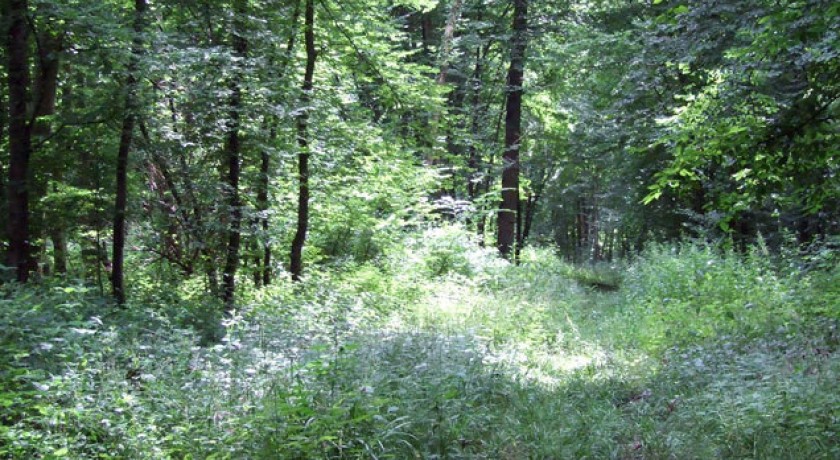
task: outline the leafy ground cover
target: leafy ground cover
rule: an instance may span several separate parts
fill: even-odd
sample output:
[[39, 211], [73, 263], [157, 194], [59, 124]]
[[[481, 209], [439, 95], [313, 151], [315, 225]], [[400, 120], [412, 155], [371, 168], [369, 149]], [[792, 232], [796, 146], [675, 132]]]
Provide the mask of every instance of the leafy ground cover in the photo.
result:
[[0, 457], [17, 458], [677, 458], [839, 458], [840, 452], [840, 272], [829, 253], [805, 268], [796, 256], [772, 256], [760, 246], [745, 254], [698, 245], [652, 247], [634, 260], [596, 268], [573, 268], [546, 250], [527, 250], [516, 268], [474, 244], [461, 230], [455, 227], [430, 230], [371, 263], [324, 267], [300, 285], [284, 284], [246, 294], [241, 311], [225, 321], [225, 339], [213, 343], [206, 318], [214, 305], [185, 291], [165, 301], [150, 287], [146, 303], [117, 311], [90, 288], [66, 282], [25, 288], [4, 285], [0, 305]]

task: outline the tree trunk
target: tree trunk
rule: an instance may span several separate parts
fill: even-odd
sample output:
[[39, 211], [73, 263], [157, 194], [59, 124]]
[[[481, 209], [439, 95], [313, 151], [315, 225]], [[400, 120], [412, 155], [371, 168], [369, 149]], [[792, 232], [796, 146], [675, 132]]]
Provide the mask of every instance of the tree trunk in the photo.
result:
[[35, 122], [32, 129], [32, 134], [36, 139], [36, 143], [50, 135], [51, 131], [50, 123], [37, 118], [55, 114], [60, 62], [59, 58], [62, 48], [63, 37], [49, 31], [38, 34], [38, 71], [33, 90], [33, 97], [35, 104], [34, 118]]
[[[441, 39], [440, 49], [438, 58], [439, 72], [436, 81], [438, 85], [446, 85], [448, 80], [450, 63], [456, 26], [463, 7], [463, 0], [452, 0], [449, 12]], [[445, 129], [446, 149], [451, 158], [442, 158], [438, 155], [433, 147], [429, 149], [427, 164], [432, 167], [441, 167], [441, 172], [448, 170], [447, 163], [451, 163], [451, 159], [457, 155], [457, 146], [453, 140], [452, 132], [454, 128], [450, 123], [446, 123]], [[438, 137], [438, 131], [441, 127], [441, 117], [446, 112], [435, 111], [430, 122], [430, 138], [433, 144]], [[463, 97], [456, 84], [449, 95], [447, 101], [447, 109], [453, 111], [461, 105]], [[432, 194], [431, 198], [435, 201], [441, 200], [447, 193], [445, 180], [443, 181], [440, 188]], [[455, 188], [455, 178], [454, 175], [451, 179], [451, 187]], [[456, 194], [452, 190], [449, 194], [454, 198]], [[447, 216], [445, 210], [442, 215]]]
[[441, 44], [440, 69], [437, 81], [438, 85], [445, 85], [447, 82], [447, 77], [449, 69], [455, 30], [457, 22], [461, 15], [461, 11], [463, 6], [463, 0], [453, 0], [444, 30]]
[[53, 244], [53, 271], [57, 274], [66, 274], [67, 270], [67, 240], [65, 232], [62, 228], [53, 228], [50, 233], [50, 238]]
[[527, 12], [528, 0], [513, 0], [514, 14], [512, 27], [513, 31], [511, 50], [511, 60], [507, 78], [507, 93], [505, 127], [505, 149], [503, 157], [502, 190], [502, 202], [498, 217], [498, 230], [497, 245], [498, 249], [503, 256], [508, 256], [513, 248], [516, 238], [517, 209], [519, 205], [519, 174], [520, 168], [519, 157], [521, 134], [521, 107], [523, 91], [524, 57], [527, 40]]
[[529, 236], [532, 226], [537, 204], [540, 198], [540, 191], [530, 192], [530, 191], [526, 194], [526, 198], [524, 201], [525, 209], [524, 214], [524, 222], [522, 228], [521, 234], [519, 235], [518, 246], [523, 248]]
[[142, 52], [142, 35], [144, 27], [144, 17], [147, 7], [146, 0], [135, 0], [134, 35], [132, 53], [128, 66], [128, 73], [126, 85], [125, 106], [116, 166], [116, 194], [113, 239], [112, 274], [111, 273], [112, 293], [118, 305], [124, 305], [126, 300], [124, 282], [124, 252], [126, 233], [127, 179], [128, 158], [130, 153], [138, 107], [137, 88], [137, 75], [140, 56]]
[[[0, 146], [4, 143], [8, 121], [7, 117], [8, 113], [8, 108], [5, 91], [6, 85], [0, 83]], [[6, 196], [6, 175], [7, 173], [5, 169], [6, 162], [4, 157], [0, 163], [0, 203], [7, 203]], [[7, 241], [7, 226], [0, 226], [0, 241]], [[6, 37], [0, 33], [0, 45], [6, 50]], [[6, 211], [1, 205], [0, 210]], [[5, 13], [1, 8], [0, 12]]]
[[[49, 225], [49, 236], [53, 245], [53, 272], [57, 274], [66, 274], [67, 270], [67, 239], [64, 226], [60, 219], [57, 219]], [[62, 178], [59, 174], [55, 181], [62, 182]], [[57, 184], [54, 182], [54, 192], [57, 192]]]
[[[268, 235], [269, 229], [269, 219], [267, 213], [269, 206], [270, 164], [271, 158], [269, 152], [265, 150], [261, 153], [260, 176], [259, 189], [257, 199], [258, 207], [261, 212], [260, 221], [264, 240], [262, 250], [262, 261], [257, 260], [258, 272], [255, 276], [261, 279], [261, 284], [267, 287], [272, 281], [272, 249], [270, 239]], [[294, 7], [290, 23], [290, 31], [282, 59], [279, 68], [277, 79], [279, 80], [285, 77], [288, 66], [292, 59], [296, 40], [298, 19], [300, 15], [300, 0], [295, 0]], [[278, 119], [277, 115], [270, 115], [269, 120], [269, 139], [271, 146], [276, 142]], [[255, 284], [259, 284], [255, 277]]]
[[306, 0], [305, 13], [305, 45], [307, 58], [302, 89], [301, 103], [302, 107], [297, 119], [297, 130], [298, 142], [300, 150], [298, 156], [298, 174], [299, 184], [298, 205], [297, 226], [290, 253], [290, 269], [293, 280], [300, 281], [303, 269], [302, 252], [308, 227], [309, 213], [309, 158], [308, 121], [311, 99], [311, 93], [313, 89], [313, 80], [317, 51], [315, 47], [314, 24], [314, 0]]
[[[271, 248], [270, 239], [268, 235], [269, 229], [269, 220], [268, 216], [269, 202], [269, 194], [270, 154], [266, 149], [261, 152], [261, 158], [259, 182], [259, 189], [257, 199], [258, 206], [260, 213], [259, 219], [261, 226], [263, 236], [262, 253], [262, 262], [257, 255], [256, 266], [257, 273], [255, 279], [257, 285], [261, 284], [265, 286], [269, 285], [271, 281]], [[270, 129], [270, 142], [273, 144], [276, 139], [276, 117], [272, 116], [271, 121], [272, 125]]]
[[475, 202], [480, 189], [480, 178], [479, 169], [481, 162], [481, 158], [477, 146], [481, 138], [479, 134], [481, 131], [481, 117], [482, 113], [481, 108], [482, 84], [483, 70], [483, 61], [485, 57], [481, 47], [476, 47], [475, 54], [475, 64], [472, 79], [471, 124], [472, 139], [469, 147], [467, 193], [471, 202]]
[[7, 254], [7, 265], [14, 268], [18, 282], [26, 282], [35, 264], [31, 257], [29, 226], [29, 200], [27, 180], [31, 153], [31, 126], [28, 121], [28, 112], [27, 108], [30, 79], [29, 71], [27, 11], [29, 3], [25, 0], [9, 0], [7, 8], [9, 28], [8, 33], [7, 52], [9, 100], [9, 176], [7, 197], [8, 203], [8, 226], [9, 248]]
[[241, 123], [240, 114], [242, 103], [241, 79], [243, 71], [241, 67], [247, 51], [247, 43], [243, 35], [245, 26], [243, 22], [246, 6], [246, 0], [234, 0], [234, 30], [231, 37], [234, 55], [241, 60], [234, 65], [234, 74], [231, 84], [232, 93], [230, 100], [230, 119], [228, 125], [228, 136], [226, 148], [228, 166], [227, 185], [227, 191], [229, 211], [229, 222], [226, 260], [223, 275], [223, 299], [227, 314], [233, 310], [235, 298], [235, 279], [239, 261], [239, 254], [241, 239], [241, 225], [242, 213], [239, 186], [241, 167], [241, 146], [239, 132]]

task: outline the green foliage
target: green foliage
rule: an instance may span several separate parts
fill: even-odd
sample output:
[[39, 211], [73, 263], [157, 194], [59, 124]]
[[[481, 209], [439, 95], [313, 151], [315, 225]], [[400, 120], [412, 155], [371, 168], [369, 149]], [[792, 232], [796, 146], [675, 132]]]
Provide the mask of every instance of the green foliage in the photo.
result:
[[[641, 456], [645, 458], [741, 456], [833, 458], [839, 451], [837, 426], [840, 312], [837, 301], [840, 272], [834, 267], [797, 271], [800, 257], [770, 258], [761, 246], [746, 254], [691, 244], [652, 247], [635, 260], [607, 268], [573, 267], [546, 250], [527, 249], [518, 267], [496, 258], [474, 244], [462, 228], [451, 226], [429, 231], [405, 245], [394, 245], [379, 264], [349, 262], [312, 273], [304, 283], [284, 282], [243, 296], [249, 306], [225, 320], [226, 335], [220, 342], [201, 344], [200, 326], [184, 315], [206, 301], [195, 286], [164, 295], [152, 282], [137, 294], [155, 307], [132, 304], [118, 311], [84, 285], [6, 286], [2, 290], [0, 376], [0, 455], [11, 458], [66, 457], [137, 458], [387, 458], [428, 457], [557, 458]], [[589, 288], [591, 283], [618, 279], [622, 279], [618, 293]]]
[[[837, 69], [837, 36], [834, 25], [840, 12], [834, 3], [815, 0], [806, 2], [741, 2], [737, 5], [704, 5], [674, 14], [674, 9], [665, 14], [674, 19], [672, 24], [660, 27], [653, 33], [660, 36], [666, 29], [674, 35], [665, 40], [683, 40], [703, 30], [697, 28], [715, 14], [726, 19], [719, 24], [708, 24], [707, 29], [718, 28], [720, 33], [715, 47], [701, 45], [665, 63], [675, 69], [682, 82], [691, 81], [674, 95], [676, 105], [658, 120], [664, 126], [664, 135], [655, 141], [671, 149], [672, 160], [658, 172], [645, 201], [650, 202], [663, 196], [666, 189], [675, 189], [678, 196], [701, 188], [705, 193], [705, 210], [721, 213], [719, 225], [728, 232], [733, 219], [749, 210], [774, 205], [776, 217], [784, 210], [814, 214], [831, 209], [836, 205], [837, 184], [833, 183], [838, 89], [836, 79], [831, 76]], [[752, 8], [746, 21], [737, 15], [748, 3]]]
[[[505, 1], [464, 1], [457, 18], [453, 2], [432, 0], [315, 0], [317, 64], [313, 92], [302, 99], [301, 3], [261, 1], [152, 2], [142, 57], [131, 69], [131, 2], [29, 1], [34, 52], [46, 50], [51, 34], [59, 38], [55, 112], [35, 120], [30, 191], [33, 245], [45, 274], [29, 285], [0, 284], [0, 458], [53, 458], [827, 458], [840, 458], [840, 291], [837, 150], [839, 5], [829, 0], [784, 0], [531, 2], [521, 145], [522, 232], [530, 231], [518, 265], [500, 259], [489, 246], [498, 203], [508, 59], [510, 11]], [[129, 74], [139, 82], [137, 124], [129, 165], [127, 305], [121, 310], [104, 297], [109, 268], [115, 159]], [[234, 124], [241, 146], [242, 239], [235, 307], [227, 311], [219, 300], [231, 229], [230, 186], [224, 180]], [[291, 282], [283, 268], [297, 218], [299, 134], [294, 123], [302, 110], [308, 111], [310, 212], [302, 282]], [[57, 256], [66, 239], [68, 274], [50, 277], [47, 247]], [[0, 113], [0, 173], [7, 174], [8, 120]], [[33, 82], [41, 80], [45, 56], [32, 56]], [[247, 42], [247, 57], [230, 49], [233, 35]], [[710, 243], [676, 243], [685, 233]], [[241, 102], [230, 104], [233, 82], [241, 91]], [[274, 277], [267, 287], [257, 275], [267, 268]], [[444, 26], [454, 26], [444, 54]], [[7, 103], [7, 87], [0, 84], [0, 103]]]

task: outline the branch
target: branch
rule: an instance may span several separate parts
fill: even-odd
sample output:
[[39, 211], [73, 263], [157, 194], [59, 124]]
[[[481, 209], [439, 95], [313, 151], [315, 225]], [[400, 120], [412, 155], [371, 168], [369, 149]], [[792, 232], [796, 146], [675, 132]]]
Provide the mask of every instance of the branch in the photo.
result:
[[97, 119], [99, 120], [94, 120], [78, 122], [67, 122], [63, 123], [58, 127], [50, 133], [50, 135], [42, 139], [38, 143], [33, 145], [33, 151], [38, 150], [42, 147], [49, 141], [55, 137], [63, 130], [68, 127], [88, 126], [93, 125], [103, 124], [107, 123], [113, 120], [101, 119]]
[[383, 86], [388, 87], [397, 103], [398, 106], [403, 106], [399, 96], [399, 92], [396, 87], [387, 80], [374, 62], [357, 46], [352, 37], [341, 25], [324, 0], [318, 0], [324, 10], [331, 20], [336, 28], [345, 38], [354, 50], [357, 57], [371, 68], [375, 75]]

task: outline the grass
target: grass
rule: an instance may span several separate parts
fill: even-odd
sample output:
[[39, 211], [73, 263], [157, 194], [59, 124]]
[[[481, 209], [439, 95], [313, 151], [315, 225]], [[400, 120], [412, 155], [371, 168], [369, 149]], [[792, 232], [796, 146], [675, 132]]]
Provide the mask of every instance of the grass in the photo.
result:
[[[280, 284], [248, 295], [246, 307], [228, 322], [225, 341], [204, 346], [187, 312], [207, 307], [199, 296], [169, 307], [136, 306], [128, 312], [114, 313], [83, 285], [6, 289], [2, 299], [0, 458], [592, 458], [840, 458], [840, 308], [837, 289], [840, 270], [829, 266], [805, 274], [757, 249], [745, 255], [694, 245], [651, 248], [637, 259], [618, 266], [584, 270], [571, 267], [544, 250], [526, 250], [520, 267], [513, 267], [475, 245], [457, 228], [434, 229], [394, 250], [377, 263], [313, 272], [303, 285]], [[617, 289], [592, 288], [602, 282]]]

